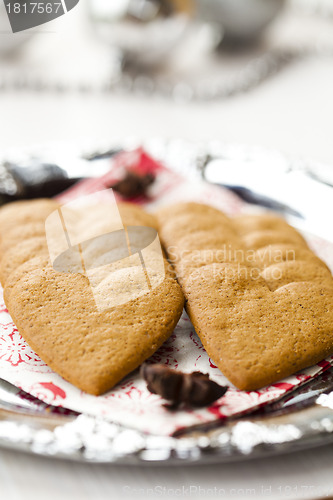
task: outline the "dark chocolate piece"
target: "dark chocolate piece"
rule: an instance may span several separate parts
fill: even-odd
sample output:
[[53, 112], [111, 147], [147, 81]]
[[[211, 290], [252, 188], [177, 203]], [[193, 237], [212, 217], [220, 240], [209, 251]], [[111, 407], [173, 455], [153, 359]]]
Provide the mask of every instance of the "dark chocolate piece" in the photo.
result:
[[142, 175], [137, 174], [131, 171], [127, 171], [125, 177], [116, 183], [110, 186], [111, 188], [120, 194], [125, 198], [134, 198], [140, 196], [145, 195], [149, 186], [154, 182], [155, 178], [153, 174], [149, 173]]
[[226, 394], [228, 387], [221, 386], [213, 381], [209, 379], [209, 375], [199, 372], [185, 373], [169, 368], [162, 364], [148, 364], [146, 363], [141, 366], [140, 372], [147, 383], [147, 387], [150, 392], [161, 395], [165, 399], [170, 400], [173, 404], [170, 408], [175, 408], [182, 404], [189, 406], [199, 407], [208, 406]]

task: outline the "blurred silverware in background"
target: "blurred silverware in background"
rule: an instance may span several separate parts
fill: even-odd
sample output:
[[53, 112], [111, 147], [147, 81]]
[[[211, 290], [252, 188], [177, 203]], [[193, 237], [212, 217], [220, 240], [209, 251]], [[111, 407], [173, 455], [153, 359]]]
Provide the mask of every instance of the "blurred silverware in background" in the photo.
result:
[[197, 29], [197, 35], [200, 36], [198, 28], [204, 24], [211, 29], [211, 48], [215, 48], [222, 39], [238, 44], [251, 42], [259, 38], [268, 24], [277, 16], [284, 4], [284, 0], [112, 0], [90, 0], [89, 6], [93, 23], [99, 35], [113, 46], [119, 49], [128, 67], [131, 63], [137, 65], [151, 65], [163, 62], [163, 58], [167, 57], [187, 35], [193, 34], [193, 29]]
[[[59, 93], [69, 92], [86, 93], [107, 93], [128, 92], [141, 96], [156, 96], [181, 101], [197, 101], [222, 100], [248, 92], [279, 72], [287, 65], [311, 57], [322, 58], [333, 57], [333, 37], [332, 32], [333, 0], [111, 0], [89, 0], [81, 3], [74, 16], [66, 16], [71, 28], [60, 37], [50, 36], [50, 32], [38, 29], [20, 33], [11, 33], [3, 2], [0, 1], [0, 70], [0, 91]], [[59, 49], [60, 41], [62, 57], [49, 65], [50, 54]], [[23, 39], [35, 33], [43, 34], [33, 38], [29, 44], [22, 44]], [[12, 57], [14, 47], [21, 48]], [[309, 36], [313, 28], [315, 35]]]
[[225, 41], [237, 43], [245, 43], [257, 40], [271, 21], [273, 21], [284, 5], [285, 0], [195, 0], [198, 17], [209, 22], [214, 22], [219, 24], [223, 27], [224, 37]]

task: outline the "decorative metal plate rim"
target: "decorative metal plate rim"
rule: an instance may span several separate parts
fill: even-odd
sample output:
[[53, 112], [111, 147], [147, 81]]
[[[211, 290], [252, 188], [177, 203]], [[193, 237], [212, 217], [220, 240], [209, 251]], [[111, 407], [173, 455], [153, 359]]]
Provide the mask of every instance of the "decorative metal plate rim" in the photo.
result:
[[75, 418], [59, 416], [50, 423], [50, 417], [34, 417], [24, 414], [19, 415], [5, 410], [0, 410], [0, 446], [44, 456], [81, 462], [106, 463], [124, 465], [169, 465], [230, 462], [258, 458], [297, 451], [319, 446], [333, 442], [333, 413], [330, 409], [317, 405], [287, 415], [259, 418], [244, 418], [207, 432], [198, 432], [179, 438], [150, 435], [90, 416], [80, 415]]

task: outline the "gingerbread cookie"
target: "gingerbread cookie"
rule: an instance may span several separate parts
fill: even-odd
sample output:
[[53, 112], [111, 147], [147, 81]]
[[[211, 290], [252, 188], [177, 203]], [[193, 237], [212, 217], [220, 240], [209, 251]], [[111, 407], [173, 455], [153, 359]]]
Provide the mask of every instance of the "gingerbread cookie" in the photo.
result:
[[[211, 209], [198, 204], [186, 204], [163, 208], [157, 214], [167, 251], [187, 300], [186, 308], [208, 354], [225, 375], [240, 389], [253, 390], [273, 382], [315, 363], [333, 352], [333, 281], [331, 273], [325, 264], [310, 251], [303, 237], [283, 220], [271, 214], [243, 216], [228, 219], [223, 213], [220, 219], [215, 214], [211, 214], [211, 223], [198, 231], [198, 222], [191, 223], [191, 210], [200, 221], [200, 213], [209, 213]], [[178, 217], [183, 233], [170, 231], [171, 223], [176, 226]], [[174, 215], [171, 222], [167, 220], [167, 212]], [[187, 213], [188, 227], [182, 224]]]
[[254, 390], [272, 383], [318, 362], [333, 352], [333, 287], [327, 288], [312, 282], [290, 283], [272, 292], [263, 278], [252, 278], [248, 267], [240, 267], [234, 264], [213, 264], [195, 271], [186, 282], [187, 310], [208, 354], [232, 383], [242, 390]]
[[8, 250], [22, 241], [32, 238], [37, 237], [45, 237], [45, 221], [39, 220], [41, 221], [30, 222], [25, 224], [13, 226], [4, 233], [2, 233], [6, 236], [2, 238], [0, 242], [0, 260]]
[[[107, 211], [101, 205], [89, 207], [83, 221], [70, 211], [66, 211], [65, 223], [70, 219], [74, 228], [82, 229], [83, 240], [80, 247], [71, 247], [52, 262], [45, 245], [45, 216], [35, 218], [33, 222], [23, 222], [18, 218], [17, 226], [9, 229], [1, 243], [2, 258], [1, 267], [5, 302], [20, 332], [30, 345], [51, 368], [82, 390], [98, 395], [111, 388], [126, 375], [137, 367], [148, 357], [169, 337], [177, 323], [182, 312], [184, 299], [181, 289], [168, 270], [169, 265], [163, 257], [156, 234], [157, 220], [137, 206], [119, 203], [119, 211], [127, 230], [108, 233]], [[91, 234], [100, 234], [100, 237], [90, 238]]]
[[59, 207], [59, 203], [50, 199], [38, 199], [34, 200], [13, 202], [3, 206], [0, 211], [0, 224], [1, 230], [0, 239], [5, 238], [8, 230], [19, 225], [24, 225], [33, 222], [38, 222], [45, 219], [52, 212]]
[[319, 266], [323, 267], [327, 270], [329, 270], [328, 266], [318, 257], [311, 251], [301, 246], [290, 244], [276, 244], [274, 245], [270, 245], [261, 248], [253, 253], [252, 260], [256, 267], [263, 269], [274, 264], [278, 264], [284, 262], [297, 261], [299, 260], [309, 262], [315, 262]]
[[29, 260], [42, 254], [43, 253], [48, 255], [46, 237], [40, 236], [36, 237], [30, 238], [20, 242], [6, 251], [3, 256], [0, 262], [0, 280], [3, 287], [7, 279], [14, 270]]
[[[118, 306], [102, 311], [98, 311], [87, 277], [79, 274], [58, 273], [51, 269], [37, 269], [23, 275], [12, 288], [10, 295], [6, 297], [6, 303], [16, 325], [29, 344], [49, 366], [71, 383], [84, 391], [97, 395], [101, 394], [108, 390], [155, 352], [170, 335], [176, 326], [183, 309], [183, 295], [176, 281], [171, 278], [165, 278], [159, 286], [142, 296]], [[116, 292], [125, 292], [129, 282], [125, 272], [113, 285]], [[142, 273], [140, 268], [136, 273]]]

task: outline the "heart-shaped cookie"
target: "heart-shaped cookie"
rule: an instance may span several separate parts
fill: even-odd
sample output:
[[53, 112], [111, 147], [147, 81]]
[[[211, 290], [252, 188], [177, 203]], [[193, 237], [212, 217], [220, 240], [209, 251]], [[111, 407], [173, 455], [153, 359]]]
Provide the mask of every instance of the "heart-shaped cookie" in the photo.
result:
[[[179, 286], [175, 280], [168, 277], [156, 288], [141, 296], [122, 305], [98, 312], [88, 279], [84, 275], [59, 273], [50, 268], [45, 270], [36, 270], [26, 273], [12, 288], [9, 296], [5, 298], [10, 313], [18, 329], [29, 344], [48, 365], [67, 380], [81, 389], [95, 395], [101, 394], [112, 387], [126, 375], [136, 368], [146, 359], [155, 352], [170, 335], [176, 326], [183, 309], [183, 295]], [[122, 276], [120, 286], [124, 289], [128, 285]]]
[[[317, 362], [333, 352], [333, 281], [331, 273], [327, 266], [311, 252], [304, 238], [284, 220], [272, 214], [254, 215], [243, 215], [233, 218], [221, 217], [216, 209], [193, 203], [185, 203], [168, 209], [175, 217], [171, 220], [167, 220], [168, 207], [158, 212], [162, 240], [186, 297], [186, 309], [209, 355], [221, 370], [238, 388], [250, 390], [260, 388]], [[172, 231], [172, 224], [176, 229], [178, 218], [181, 222], [180, 229]]]
[[[2, 239], [3, 249], [8, 249], [2, 261], [2, 278], [5, 283], [4, 296], [7, 307], [19, 331], [29, 344], [46, 363], [64, 378], [84, 391], [98, 395], [111, 388], [126, 375], [136, 368], [156, 350], [172, 333], [183, 310], [184, 300], [183, 294], [177, 282], [168, 272], [155, 229], [156, 219], [138, 207], [127, 204], [119, 204], [120, 219], [126, 228], [110, 231], [111, 220], [108, 206], [100, 204], [89, 206], [82, 219], [80, 211], [61, 210], [51, 213], [51, 227], [59, 238], [55, 243], [57, 248], [67, 241], [63, 227], [70, 228], [70, 237], [82, 237], [82, 241], [73, 245], [71, 240], [64, 252], [56, 256], [49, 237], [47, 242], [50, 253], [45, 249], [45, 213], [41, 212], [40, 218], [35, 214], [30, 216], [29, 211], [34, 211], [36, 205], [32, 202], [24, 205], [26, 213], [22, 217], [20, 204], [7, 209], [2, 217], [6, 221], [7, 215], [12, 217], [7, 232]], [[26, 245], [18, 244], [20, 233], [27, 236]], [[65, 225], [56, 226], [57, 221], [61, 221], [61, 214]], [[16, 227], [12, 227], [16, 214], [18, 214]]]
[[21, 241], [16, 245], [7, 250], [0, 261], [0, 280], [3, 287], [6, 282], [7, 278], [22, 264], [33, 258], [43, 254], [48, 255], [47, 244], [45, 237], [41, 236], [37, 237], [28, 238], [27, 240]]
[[290, 283], [272, 292], [262, 277], [251, 278], [251, 267], [234, 264], [211, 264], [196, 270], [185, 283], [185, 292], [187, 299], [187, 310], [208, 354], [233, 384], [244, 390], [255, 390], [318, 362], [333, 352], [333, 286], [331, 288], [308, 282]]

